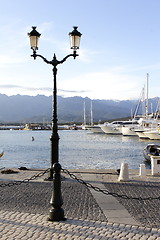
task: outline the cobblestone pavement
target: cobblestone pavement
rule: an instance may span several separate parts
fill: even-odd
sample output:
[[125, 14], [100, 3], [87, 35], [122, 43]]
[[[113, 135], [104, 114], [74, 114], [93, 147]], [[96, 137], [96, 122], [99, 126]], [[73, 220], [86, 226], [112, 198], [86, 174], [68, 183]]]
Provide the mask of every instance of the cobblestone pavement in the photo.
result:
[[[1, 187], [0, 202], [0, 239], [3, 240], [38, 240], [77, 240], [90, 240], [88, 239], [115, 240], [121, 239], [128, 240], [136, 239], [145, 240], [160, 240], [159, 217], [159, 209], [157, 200], [148, 205], [148, 201], [141, 202], [137, 203], [137, 200], [118, 199], [128, 210], [135, 217], [140, 221], [143, 226], [118, 223], [110, 223], [108, 221], [103, 213], [103, 209], [101, 209], [86, 186], [75, 181], [68, 180], [68, 178], [62, 181], [62, 191], [64, 203], [63, 207], [67, 221], [53, 222], [48, 221], [52, 184], [51, 182], [44, 182], [42, 178], [37, 181], [15, 185], [11, 187]], [[110, 191], [133, 196], [155, 196], [159, 195], [159, 188], [160, 184], [159, 180], [156, 182], [138, 182], [120, 183], [114, 182], [117, 176], [109, 176], [105, 175], [105, 180], [98, 174], [87, 175], [86, 179], [93, 179], [89, 182], [93, 183], [98, 181], [103, 182], [103, 186]], [[6, 183], [10, 180], [21, 180], [34, 174], [33, 170], [11, 175], [5, 176], [0, 175], [0, 183]], [[83, 174], [78, 173], [77, 176], [82, 176]]]
[[88, 220], [80, 219], [67, 219], [67, 221], [61, 222], [50, 222], [46, 220], [46, 215], [25, 213], [10, 211], [0, 211], [0, 239], [3, 240], [40, 240], [91, 240], [115, 240], [119, 239], [128, 240], [139, 240], [160, 240], [160, 232], [156, 229], [147, 228], [135, 226], [103, 222], [99, 221]]
[[[143, 226], [155, 227], [160, 228], [160, 199], [152, 200], [139, 200], [129, 199], [117, 198], [117, 199], [128, 211], [137, 221], [141, 223], [142, 227]], [[131, 183], [104, 183], [105, 187], [111, 192], [112, 192], [133, 197], [140, 197], [144, 198], [151, 197], [157, 198], [156, 197], [160, 196], [160, 182], [133, 182]]]
[[[0, 197], [0, 210], [8, 210], [12, 211], [14, 209], [15, 211], [32, 213], [35, 214], [48, 214], [50, 209], [50, 203], [52, 188], [52, 182], [31, 182], [29, 183], [24, 183], [20, 185], [15, 185], [11, 187], [2, 187]], [[106, 221], [106, 219], [102, 211], [99, 207], [92, 195], [86, 186], [81, 184], [77, 182], [69, 181], [62, 181], [62, 194], [64, 203], [63, 206], [65, 213], [66, 217], [73, 218], [79, 218], [95, 220]]]

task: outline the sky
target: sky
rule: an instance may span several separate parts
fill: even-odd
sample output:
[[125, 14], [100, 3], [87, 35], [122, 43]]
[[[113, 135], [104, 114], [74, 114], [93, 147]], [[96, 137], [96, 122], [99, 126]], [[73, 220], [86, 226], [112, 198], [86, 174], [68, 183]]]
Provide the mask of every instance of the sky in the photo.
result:
[[68, 33], [72, 31], [73, 26], [78, 26], [78, 30], [82, 33], [80, 48], [78, 51], [79, 56], [75, 59], [71, 57], [66, 60], [62, 65], [58, 65], [57, 80], [58, 95], [65, 97], [79, 96], [94, 99], [112, 99], [117, 100], [138, 99], [145, 84], [146, 87], [147, 72], [149, 76], [148, 92], [149, 98], [159, 97], [160, 81], [160, 0], [82, 0], [78, 1], [70, 0], [61, 0], [57, 1], [53, 0], [0, 0], [0, 93], [5, 94], [9, 96], [18, 94], [35, 96], [39, 94], [48, 96], [52, 95], [53, 87], [53, 79], [52, 66], [47, 64], [40, 58], [34, 60], [31, 56], [32, 52], [27, 33], [31, 31], [33, 26], [37, 26], [37, 30], [41, 35], [39, 42], [39, 48], [37, 53], [42, 55], [50, 61], [55, 53], [58, 60], [62, 60], [67, 55], [71, 53], [69, 38]]

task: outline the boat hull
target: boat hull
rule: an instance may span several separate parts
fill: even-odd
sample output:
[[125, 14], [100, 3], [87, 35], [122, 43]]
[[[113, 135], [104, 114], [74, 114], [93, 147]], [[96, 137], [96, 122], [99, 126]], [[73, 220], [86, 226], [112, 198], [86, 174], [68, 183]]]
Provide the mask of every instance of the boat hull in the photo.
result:
[[144, 135], [150, 139], [153, 140], [160, 140], [160, 132], [158, 131], [146, 131], [148, 132], [144, 132]]
[[104, 133], [109, 134], [121, 135], [121, 133], [118, 129], [118, 128], [112, 126], [102, 125], [101, 128]]
[[135, 130], [135, 132], [140, 139], [148, 139], [148, 137], [144, 134], [144, 130]]
[[151, 162], [151, 156], [159, 156], [160, 154], [160, 145], [150, 144], [149, 144], [144, 148], [143, 153], [144, 157], [146, 161]]
[[123, 136], [137, 136], [137, 135], [134, 130], [134, 128], [125, 126], [122, 126], [121, 131]]

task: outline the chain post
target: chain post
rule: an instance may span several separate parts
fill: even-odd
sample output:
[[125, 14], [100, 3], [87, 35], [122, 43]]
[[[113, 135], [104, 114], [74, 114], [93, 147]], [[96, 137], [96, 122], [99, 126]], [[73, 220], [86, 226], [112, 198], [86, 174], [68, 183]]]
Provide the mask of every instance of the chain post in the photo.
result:
[[53, 181], [53, 188], [52, 195], [50, 203], [51, 205], [51, 209], [49, 213], [49, 220], [52, 221], [58, 221], [65, 220], [64, 214], [64, 210], [62, 209], [63, 201], [61, 191], [61, 175], [60, 173], [61, 169], [61, 165], [59, 163], [55, 163], [53, 169], [54, 176]]

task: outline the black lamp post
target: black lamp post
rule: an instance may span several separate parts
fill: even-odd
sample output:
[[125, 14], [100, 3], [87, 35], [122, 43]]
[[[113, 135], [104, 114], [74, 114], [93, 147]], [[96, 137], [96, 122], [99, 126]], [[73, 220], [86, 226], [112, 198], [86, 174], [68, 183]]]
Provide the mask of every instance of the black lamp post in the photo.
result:
[[36, 52], [38, 49], [38, 41], [39, 39], [41, 34], [37, 32], [36, 27], [31, 27], [34, 29], [29, 33], [28, 33], [30, 40], [31, 49], [33, 50], [33, 55], [31, 55], [35, 60], [37, 56], [43, 59], [45, 63], [50, 64], [53, 66], [53, 93], [52, 114], [52, 131], [50, 139], [51, 145], [50, 166], [50, 172], [49, 179], [53, 179], [53, 171], [55, 172], [53, 192], [51, 202], [52, 209], [50, 211], [50, 220], [52, 221], [56, 221], [63, 220], [64, 218], [64, 213], [62, 208], [61, 207], [63, 203], [63, 201], [61, 195], [61, 188], [60, 173], [61, 167], [58, 160], [59, 160], [59, 140], [57, 118], [57, 85], [56, 81], [57, 69], [57, 65], [64, 63], [69, 57], [73, 57], [75, 59], [78, 55], [76, 51], [79, 49], [81, 35], [83, 35], [76, 29], [79, 27], [74, 27], [73, 31], [69, 33], [71, 45], [71, 49], [73, 49], [73, 54], [70, 54], [63, 58], [61, 61], [57, 60], [55, 53], [53, 59], [54, 60], [49, 61], [41, 55], [37, 54]]

